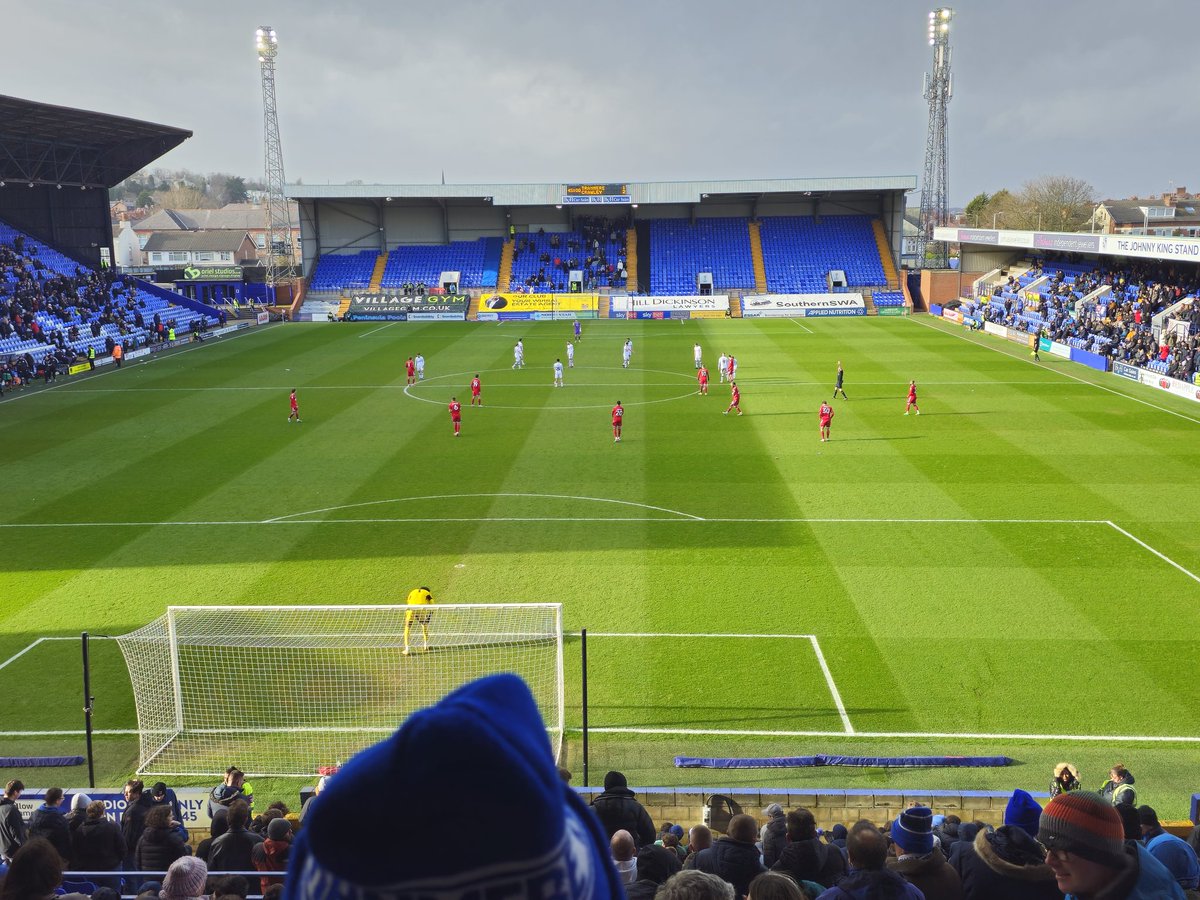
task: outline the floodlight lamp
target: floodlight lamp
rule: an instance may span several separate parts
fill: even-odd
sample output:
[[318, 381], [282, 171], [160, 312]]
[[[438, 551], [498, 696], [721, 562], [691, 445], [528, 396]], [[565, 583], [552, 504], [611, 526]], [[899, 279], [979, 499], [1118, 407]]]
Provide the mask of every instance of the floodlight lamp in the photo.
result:
[[931, 20], [935, 19], [936, 15], [935, 11], [930, 11], [928, 15], [929, 19]]
[[[947, 20], [951, 17], [953, 11], [947, 8], [943, 8], [940, 13], [942, 19]], [[274, 34], [272, 31], [272, 38]]]
[[388, 196], [384, 198], [386, 202], [390, 202], [392, 201], [392, 197]]

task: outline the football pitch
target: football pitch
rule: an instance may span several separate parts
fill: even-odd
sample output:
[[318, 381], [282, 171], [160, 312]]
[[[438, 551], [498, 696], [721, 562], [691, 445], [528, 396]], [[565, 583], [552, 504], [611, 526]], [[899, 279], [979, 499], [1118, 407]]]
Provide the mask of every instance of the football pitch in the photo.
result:
[[[552, 387], [552, 362], [565, 356], [571, 323], [294, 324], [267, 328], [0, 401], [4, 503], [0, 519], [0, 756], [83, 753], [78, 633], [121, 635], [157, 618], [168, 605], [402, 603], [410, 587], [427, 584], [440, 604], [561, 601], [566, 631], [566, 764], [582, 782], [579, 630], [587, 629], [591, 783], [619, 767], [634, 785], [1045, 789], [1055, 762], [1074, 761], [1094, 788], [1116, 761], [1135, 772], [1140, 799], [1173, 819], [1184, 815], [1200, 746], [1200, 641], [1200, 406], [1047, 356], [1037, 364], [1015, 346], [922, 316], [910, 319], [587, 321], [563, 389]], [[136, 768], [136, 723], [129, 679], [114, 641], [93, 642], [97, 783], [118, 784]], [[676, 770], [673, 757], [1008, 754], [1018, 762], [1006, 770]], [[848, 401], [836, 400], [831, 442], [818, 441], [817, 406], [830, 398], [837, 361], [845, 366]], [[735, 354], [745, 416], [723, 415], [730, 393], [715, 375], [720, 352]], [[29, 785], [83, 785], [84, 769], [9, 769]], [[691, 350], [697, 341], [712, 372], [711, 396], [698, 396]], [[405, 387], [404, 359], [419, 352], [428, 360], [424, 382]], [[464, 404], [462, 437], [453, 437], [447, 405], [454, 394]], [[625, 406], [623, 441], [613, 443], [609, 412], [618, 400]], [[921, 415], [903, 415], [908, 380], [917, 380]], [[291, 798], [294, 782], [256, 787], [256, 795]], [[298, 388], [301, 424], [285, 422], [290, 388]], [[474, 374], [483, 380], [483, 408], [467, 406]], [[527, 367], [511, 368], [516, 339], [524, 339]], [[620, 365], [625, 338], [635, 343], [631, 368]]]

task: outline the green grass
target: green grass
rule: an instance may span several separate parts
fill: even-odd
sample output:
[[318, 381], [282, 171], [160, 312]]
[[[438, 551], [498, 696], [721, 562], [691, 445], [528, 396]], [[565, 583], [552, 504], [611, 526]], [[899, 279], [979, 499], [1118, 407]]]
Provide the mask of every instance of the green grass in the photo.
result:
[[[567, 629], [602, 633], [816, 635], [854, 730], [880, 736], [849, 736], [808, 639], [590, 637], [590, 725], [614, 730], [591, 738], [591, 775], [620, 767], [639, 785], [1045, 789], [1054, 763], [1070, 758], [1097, 787], [1114, 761], [1125, 761], [1138, 777], [1139, 795], [1173, 818], [1185, 814], [1197, 746], [1139, 740], [1080, 742], [1007, 737], [892, 737], [898, 734], [1187, 736], [1200, 733], [1200, 706], [1190, 677], [1200, 663], [1200, 584], [1107, 523], [1119, 526], [1192, 573], [1200, 570], [1200, 407], [1051, 357], [1036, 365], [1012, 345], [925, 319], [589, 322], [563, 390], [551, 388], [551, 362], [563, 354], [570, 324], [293, 325], [273, 328], [0, 402], [5, 526], [0, 570], [0, 663], [41, 637], [125, 633], [157, 617], [168, 604], [401, 603], [410, 586], [429, 583], [440, 603], [561, 600]], [[81, 728], [78, 644], [46, 641], [0, 671], [1, 731]], [[673, 768], [673, 756], [810, 754], [1009, 754], [1019, 762], [1006, 770], [708, 772]], [[128, 678], [114, 643], [94, 643], [96, 727], [112, 731], [136, 726]], [[711, 366], [721, 349], [738, 355], [745, 417], [725, 417], [726, 388], [695, 396], [691, 349], [699, 341]], [[137, 764], [134, 738], [106, 735], [96, 740], [99, 783], [121, 782]], [[841, 359], [850, 401], [837, 401], [832, 442], [818, 442], [816, 413]], [[4, 754], [82, 752], [80, 737], [7, 737]], [[465, 402], [473, 373], [484, 378], [484, 409], [464, 408], [463, 437], [454, 440], [445, 406], [453, 392]], [[577, 639], [566, 648], [568, 726], [580, 725]], [[30, 784], [80, 785], [85, 775], [78, 770], [9, 770]], [[406, 395], [402, 361], [420, 350], [427, 359], [427, 381]], [[607, 411], [618, 398], [627, 407], [624, 442], [613, 445]], [[632, 733], [623, 729], [824, 733], [749, 735]], [[908, 379], [921, 385], [921, 417], [902, 415]], [[298, 387], [304, 424], [285, 424], [288, 389]], [[580, 739], [569, 734], [565, 762], [581, 774]], [[523, 336], [529, 368], [513, 372], [511, 347]], [[257, 784], [258, 796], [290, 796], [295, 784]], [[634, 337], [634, 368], [619, 367], [625, 337]]]

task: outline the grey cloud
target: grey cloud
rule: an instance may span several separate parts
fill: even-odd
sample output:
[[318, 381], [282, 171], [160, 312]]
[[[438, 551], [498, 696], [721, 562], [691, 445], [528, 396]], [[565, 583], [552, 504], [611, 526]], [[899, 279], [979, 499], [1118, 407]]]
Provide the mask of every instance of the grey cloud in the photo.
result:
[[[636, 180], [921, 173], [926, 121], [920, 81], [930, 62], [923, 29], [928, 5], [907, 0], [766, 1], [665, 0], [535, 3], [500, 0], [319, 3], [312, 0], [248, 5], [225, 0], [202, 3], [126, 0], [118, 15], [80, 18], [78, 3], [47, 0], [12, 11], [16, 32], [30, 37], [6, 48], [6, 92], [48, 102], [97, 109], [191, 128], [196, 136], [162, 161], [164, 165], [255, 174], [262, 168], [261, 109], [252, 30], [264, 20], [280, 33], [279, 100], [287, 174], [308, 181], [437, 181], [444, 168], [450, 181]], [[1200, 4], [1152, 0], [1132, 4], [1115, 0], [966, 0], [958, 4], [954, 35], [955, 96], [950, 107], [952, 203], [1051, 172], [1078, 175], [1109, 196], [1166, 189], [1169, 181], [1200, 189], [1193, 161], [1198, 128], [1188, 88], [1200, 81], [1200, 60], [1170, 37], [1197, 31]]]

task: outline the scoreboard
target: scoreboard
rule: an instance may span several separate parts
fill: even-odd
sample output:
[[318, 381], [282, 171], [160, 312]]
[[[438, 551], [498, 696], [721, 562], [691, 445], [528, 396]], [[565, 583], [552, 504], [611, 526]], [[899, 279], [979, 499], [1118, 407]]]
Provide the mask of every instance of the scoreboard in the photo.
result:
[[627, 184], [569, 184], [565, 186], [562, 201], [563, 205], [586, 204], [631, 204], [631, 199]]

